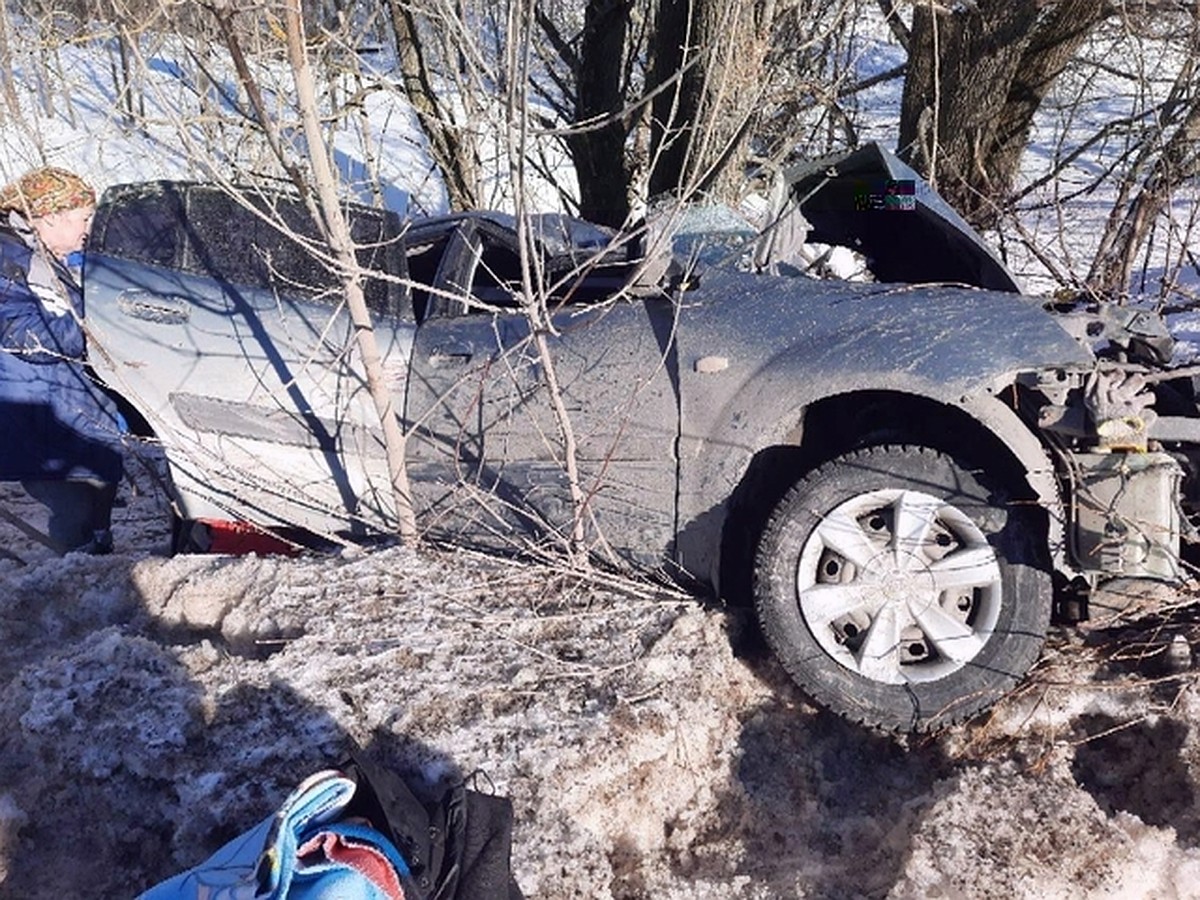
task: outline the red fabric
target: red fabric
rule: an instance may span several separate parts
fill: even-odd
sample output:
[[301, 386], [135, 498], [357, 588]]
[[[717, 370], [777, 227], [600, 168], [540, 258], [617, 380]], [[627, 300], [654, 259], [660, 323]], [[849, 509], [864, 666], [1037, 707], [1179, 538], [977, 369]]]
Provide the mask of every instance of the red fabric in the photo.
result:
[[262, 555], [297, 555], [297, 548], [285, 541], [248, 523], [232, 521], [203, 519], [199, 521], [207, 527], [210, 544], [208, 550], [213, 553], [240, 555], [255, 553]]
[[405, 900], [405, 894], [395, 869], [385, 856], [369, 844], [358, 843], [345, 836], [330, 832], [323, 832], [316, 835], [299, 848], [298, 855], [304, 863], [310, 864], [314, 862], [304, 857], [322, 856], [329, 861], [352, 868], [368, 879], [391, 900]]

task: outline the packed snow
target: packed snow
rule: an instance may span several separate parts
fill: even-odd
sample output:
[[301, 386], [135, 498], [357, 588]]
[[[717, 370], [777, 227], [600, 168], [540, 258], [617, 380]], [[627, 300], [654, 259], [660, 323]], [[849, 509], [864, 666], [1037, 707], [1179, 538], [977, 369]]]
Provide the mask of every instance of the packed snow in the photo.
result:
[[[0, 525], [4, 545], [26, 562], [0, 560], [0, 897], [127, 897], [198, 861], [270, 812], [303, 777], [365, 747], [425, 786], [469, 778], [476, 788], [508, 796], [516, 809], [512, 870], [527, 896], [552, 898], [855, 897], [930, 898], [1200, 897], [1200, 741], [1191, 725], [1200, 715], [1189, 646], [1200, 638], [1187, 593], [1148, 598], [1158, 611], [1094, 628], [1052, 634], [1044, 661], [1025, 686], [986, 717], [935, 737], [909, 740], [871, 734], [811, 706], [765, 652], [743, 610], [724, 610], [674, 591], [449, 550], [393, 548], [328, 556], [168, 556], [163, 496], [136, 483], [125, 486], [116, 531], [121, 553], [55, 558], [8, 525]], [[37, 512], [9, 490], [4, 505], [37, 522]]]

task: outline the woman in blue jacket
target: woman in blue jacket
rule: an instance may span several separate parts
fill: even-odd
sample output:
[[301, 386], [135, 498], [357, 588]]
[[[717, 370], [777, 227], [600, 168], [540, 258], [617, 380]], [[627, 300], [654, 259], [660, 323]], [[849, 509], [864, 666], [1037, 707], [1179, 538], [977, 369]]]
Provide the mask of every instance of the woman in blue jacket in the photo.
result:
[[121, 418], [113, 401], [94, 382], [86, 365], [82, 291], [66, 259], [82, 249], [95, 208], [95, 191], [76, 174], [49, 166], [30, 172], [0, 190], [0, 481], [20, 481], [28, 493], [49, 508], [49, 536], [61, 553], [76, 550], [101, 554], [112, 550], [111, 510], [122, 471]]

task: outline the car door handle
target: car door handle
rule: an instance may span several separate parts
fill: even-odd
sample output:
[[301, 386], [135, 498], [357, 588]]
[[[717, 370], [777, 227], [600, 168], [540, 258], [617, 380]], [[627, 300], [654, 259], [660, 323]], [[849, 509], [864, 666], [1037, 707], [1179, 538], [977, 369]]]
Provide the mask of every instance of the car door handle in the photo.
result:
[[431, 350], [428, 359], [430, 366], [434, 368], [453, 366], [460, 366], [469, 363], [473, 356], [473, 350], [469, 346], [461, 345], [449, 345], [451, 346], [436, 347]]
[[119, 311], [129, 317], [158, 324], [179, 325], [186, 323], [190, 317], [190, 304], [183, 298], [167, 295], [158, 295], [143, 291], [125, 291], [118, 295], [116, 303]]

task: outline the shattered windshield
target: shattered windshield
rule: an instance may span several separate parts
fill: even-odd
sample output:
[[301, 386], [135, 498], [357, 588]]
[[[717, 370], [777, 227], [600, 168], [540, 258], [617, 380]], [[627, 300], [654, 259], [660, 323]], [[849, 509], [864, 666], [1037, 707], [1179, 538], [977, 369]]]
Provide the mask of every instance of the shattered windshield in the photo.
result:
[[673, 252], [687, 261], [697, 261], [707, 266], [718, 266], [736, 264], [748, 253], [753, 254], [753, 243], [759, 238], [759, 232], [751, 223], [728, 206], [720, 204], [708, 204], [700, 206], [689, 206], [682, 209], [677, 217], [672, 239]]

